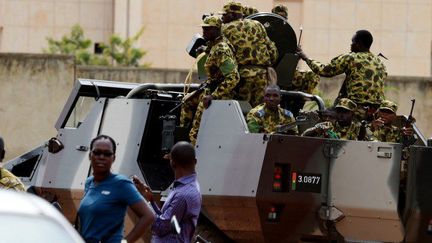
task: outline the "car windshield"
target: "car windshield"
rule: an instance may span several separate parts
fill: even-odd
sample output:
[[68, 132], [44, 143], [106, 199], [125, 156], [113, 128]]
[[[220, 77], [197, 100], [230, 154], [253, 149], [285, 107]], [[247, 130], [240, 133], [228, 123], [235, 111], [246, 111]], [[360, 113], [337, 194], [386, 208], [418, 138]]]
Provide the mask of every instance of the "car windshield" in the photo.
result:
[[53, 220], [42, 216], [35, 217], [26, 215], [7, 214], [5, 215], [1, 215], [0, 226], [0, 241], [13, 243], [24, 242], [40, 243], [53, 242], [72, 243], [76, 241], [67, 230]]

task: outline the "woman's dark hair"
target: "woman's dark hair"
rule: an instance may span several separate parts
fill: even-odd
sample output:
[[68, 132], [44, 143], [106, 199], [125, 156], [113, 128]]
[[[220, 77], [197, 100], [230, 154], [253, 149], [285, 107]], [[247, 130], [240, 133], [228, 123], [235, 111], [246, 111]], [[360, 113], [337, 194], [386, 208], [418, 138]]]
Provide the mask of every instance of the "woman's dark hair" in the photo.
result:
[[116, 152], [116, 143], [113, 138], [109, 137], [111, 136], [103, 135], [99, 135], [93, 139], [92, 140], [90, 144], [90, 151], [92, 151], [93, 147], [95, 142], [99, 140], [106, 139], [110, 141], [112, 143], [113, 151], [114, 155]]

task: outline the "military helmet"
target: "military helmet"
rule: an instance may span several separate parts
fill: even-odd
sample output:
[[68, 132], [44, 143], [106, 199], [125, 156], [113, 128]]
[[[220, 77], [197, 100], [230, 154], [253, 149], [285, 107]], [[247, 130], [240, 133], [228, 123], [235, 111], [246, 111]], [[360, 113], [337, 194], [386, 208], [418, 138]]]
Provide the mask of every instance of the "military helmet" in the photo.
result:
[[244, 6], [243, 9], [243, 16], [246, 17], [248, 16], [259, 12], [258, 9], [257, 9], [254, 7], [248, 6]]
[[279, 15], [284, 16], [287, 18], [288, 16], [288, 10], [286, 6], [279, 4], [281, 5], [276, 5], [271, 11], [271, 12]]
[[223, 7], [222, 14], [230, 12], [234, 13], [238, 13], [243, 14], [243, 8], [241, 4], [242, 3], [236, 2], [227, 2]]
[[380, 104], [379, 110], [389, 110], [393, 112], [394, 113], [396, 113], [398, 106], [397, 108], [397, 104], [389, 100], [384, 100], [383, 102], [382, 100], [381, 106]]
[[199, 26], [204, 27], [215, 27], [220, 28], [222, 24], [222, 19], [221, 21], [220, 17], [213, 15], [209, 16], [208, 15], [205, 19], [204, 17], [203, 23]]
[[340, 98], [335, 107], [336, 108], [343, 108], [351, 111], [355, 111], [357, 107], [357, 105], [351, 100], [347, 98]]

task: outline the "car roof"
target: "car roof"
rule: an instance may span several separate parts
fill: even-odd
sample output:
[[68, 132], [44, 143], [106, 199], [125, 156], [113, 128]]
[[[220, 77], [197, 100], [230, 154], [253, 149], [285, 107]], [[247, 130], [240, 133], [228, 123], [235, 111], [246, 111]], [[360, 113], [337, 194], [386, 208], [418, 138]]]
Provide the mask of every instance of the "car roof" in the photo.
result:
[[60, 213], [61, 212], [45, 200], [35, 195], [28, 193], [24, 192], [20, 192], [0, 189], [0, 215], [16, 215], [40, 218], [44, 218], [50, 221], [54, 221], [58, 225], [62, 227], [69, 235], [73, 240], [73, 242], [84, 242], [77, 232], [72, 226], [68, 220]]

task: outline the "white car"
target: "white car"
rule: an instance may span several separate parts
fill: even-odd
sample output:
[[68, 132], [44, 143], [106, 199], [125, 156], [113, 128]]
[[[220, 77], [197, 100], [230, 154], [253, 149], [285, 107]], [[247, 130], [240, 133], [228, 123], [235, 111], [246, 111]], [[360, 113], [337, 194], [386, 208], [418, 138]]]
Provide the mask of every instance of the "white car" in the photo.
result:
[[83, 243], [84, 241], [72, 226], [60, 212], [46, 201], [34, 195], [22, 192], [9, 191], [0, 189], [0, 242], [17, 243], [25, 243], [29, 242], [36, 243], [48, 243], [52, 242], [73, 243]]

